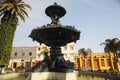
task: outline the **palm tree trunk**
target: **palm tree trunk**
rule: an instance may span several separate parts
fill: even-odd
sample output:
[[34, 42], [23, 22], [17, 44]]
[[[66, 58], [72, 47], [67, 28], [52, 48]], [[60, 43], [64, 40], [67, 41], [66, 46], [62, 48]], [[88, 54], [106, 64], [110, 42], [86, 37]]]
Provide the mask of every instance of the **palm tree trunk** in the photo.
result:
[[117, 67], [115, 67], [118, 71], [119, 69], [118, 62], [119, 64], [117, 53], [114, 53], [114, 60], [115, 64], [113, 64]]
[[8, 13], [6, 13], [1, 20], [0, 29], [0, 66], [4, 66], [2, 65], [7, 66], [9, 64], [10, 56], [11, 56], [12, 46], [13, 41], [14, 37], [14, 34], [17, 26], [18, 20], [18, 18], [12, 15], [11, 17]]

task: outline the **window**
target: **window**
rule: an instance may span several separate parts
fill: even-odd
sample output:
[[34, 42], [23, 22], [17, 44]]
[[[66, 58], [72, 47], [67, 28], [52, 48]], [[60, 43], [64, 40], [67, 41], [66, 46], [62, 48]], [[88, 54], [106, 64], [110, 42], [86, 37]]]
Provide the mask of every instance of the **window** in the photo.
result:
[[29, 56], [33, 55], [32, 54], [32, 52], [29, 52]]
[[41, 55], [42, 54], [38, 54], [39, 59]]
[[120, 58], [120, 52], [118, 55], [118, 58]]
[[82, 68], [86, 67], [85, 66], [85, 60], [82, 60]]
[[80, 68], [80, 59], [78, 57], [77, 60], [78, 68]]
[[96, 59], [98, 58], [94, 59], [94, 68], [97, 69], [98, 69], [98, 64], [99, 66], [98, 61], [98, 59]]
[[24, 60], [21, 60], [21, 62], [24, 62]]
[[110, 59], [107, 59], [107, 66], [110, 66]]
[[105, 66], [105, 64], [104, 59], [101, 59], [101, 65], [104, 66]]
[[38, 48], [38, 51], [40, 51], [40, 48]]
[[64, 46], [64, 50], [67, 50], [67, 46]]
[[70, 50], [74, 50], [74, 47], [72, 46], [70, 46]]
[[16, 51], [14, 55], [17, 56], [17, 52]]
[[88, 67], [92, 66], [91, 65], [90, 59], [89, 61], [88, 59], [86, 63], [88, 64], [86, 64], [87, 66]]

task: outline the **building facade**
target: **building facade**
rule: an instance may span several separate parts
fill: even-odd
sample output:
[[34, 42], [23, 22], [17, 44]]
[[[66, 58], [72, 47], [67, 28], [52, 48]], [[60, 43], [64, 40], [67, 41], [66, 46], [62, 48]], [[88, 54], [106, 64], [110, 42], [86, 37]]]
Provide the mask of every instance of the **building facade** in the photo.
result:
[[[34, 66], [36, 63], [41, 62], [44, 58], [44, 49], [45, 47], [48, 48], [48, 52], [49, 52], [50, 48], [43, 44], [40, 45], [38, 45], [34, 47], [13, 47], [12, 50], [11, 58], [9, 64], [8, 68], [9, 67], [14, 68], [21, 66], [21, 65], [25, 67], [25, 68], [29, 68]], [[65, 46], [61, 47], [61, 51], [64, 55], [65, 60], [69, 60], [73, 62], [75, 62], [75, 46], [74, 48], [75, 44], [73, 41], [72, 43], [70, 43]], [[47, 54], [51, 55], [50, 54], [50, 53]]]
[[113, 53], [89, 53], [85, 56], [81, 54], [77, 55], [76, 56], [76, 64], [75, 64], [78, 69], [83, 70], [100, 71], [104, 71], [113, 70], [120, 71], [120, 65], [118, 61], [117, 63]]
[[14, 68], [21, 66], [21, 65], [27, 67], [25, 68], [29, 68], [33, 66], [34, 66], [36, 58], [36, 53], [39, 53], [40, 52], [39, 47], [13, 47], [12, 50], [11, 58], [9, 64], [8, 68], [9, 67]]
[[71, 62], [75, 62], [75, 53], [76, 55], [75, 50], [75, 43], [73, 42], [71, 43], [70, 43], [65, 46], [61, 47], [61, 50], [64, 55], [65, 60], [70, 60]]

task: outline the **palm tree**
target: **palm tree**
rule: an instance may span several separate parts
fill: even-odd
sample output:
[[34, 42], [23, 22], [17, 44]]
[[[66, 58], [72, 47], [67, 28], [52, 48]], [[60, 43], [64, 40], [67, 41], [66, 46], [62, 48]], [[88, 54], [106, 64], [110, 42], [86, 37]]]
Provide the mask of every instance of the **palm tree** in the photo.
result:
[[85, 48], [82, 48], [78, 50], [78, 54], [81, 55], [79, 54], [84, 54], [85, 52]]
[[89, 47], [86, 51], [88, 53], [92, 53], [92, 51]]
[[82, 48], [78, 50], [78, 54], [80, 55], [81, 54], [85, 57], [89, 54], [87, 53], [91, 53], [93, 51], [89, 48], [85, 50], [85, 48]]
[[101, 45], [105, 44], [103, 45], [105, 45], [104, 51], [107, 52], [112, 52], [116, 55], [114, 56], [117, 56], [117, 52], [120, 51], [120, 40], [118, 38], [115, 38], [111, 39], [106, 39], [105, 42], [100, 44]]
[[18, 17], [20, 17], [24, 22], [27, 15], [28, 17], [27, 11], [26, 13], [26, 8], [32, 9], [31, 8], [29, 4], [24, 4], [26, 3], [21, 0], [2, 0], [0, 3], [0, 15], [1, 19], [0, 30], [0, 66], [5, 66], [5, 65], [7, 66], [9, 62], [12, 48], [12, 44], [13, 42], [14, 36], [18, 23]]
[[104, 52], [110, 52], [111, 47], [110, 49], [111, 45], [110, 47], [111, 39], [106, 39], [105, 42], [101, 43], [100, 46], [103, 45], [105, 45]]

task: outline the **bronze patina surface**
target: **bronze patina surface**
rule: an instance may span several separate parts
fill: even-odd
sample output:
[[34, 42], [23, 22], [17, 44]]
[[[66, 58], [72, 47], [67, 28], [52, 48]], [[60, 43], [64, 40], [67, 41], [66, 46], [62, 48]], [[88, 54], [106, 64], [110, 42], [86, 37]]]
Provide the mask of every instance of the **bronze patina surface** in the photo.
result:
[[73, 69], [74, 64], [69, 61], [65, 61], [64, 57], [63, 59], [63, 54], [61, 52], [61, 48], [59, 47], [64, 46], [68, 43], [73, 42], [77, 42], [75, 41], [79, 40], [80, 35], [80, 31], [78, 31], [78, 30], [73, 27], [75, 26], [65, 26], [61, 24], [60, 23], [59, 18], [63, 17], [66, 13], [66, 10], [61, 6], [56, 3], [53, 4], [55, 5], [52, 5], [48, 7], [47, 7], [45, 11], [46, 15], [50, 17], [52, 21], [50, 24], [44, 25], [35, 29], [33, 29], [29, 37], [30, 37], [34, 40], [40, 43], [40, 44], [43, 43], [50, 47], [51, 47], [50, 50], [50, 56], [45, 57], [44, 62], [38, 63], [34, 68], [33, 66], [32, 71], [44, 71], [44, 69], [48, 70], [49, 71], [62, 72], [66, 72], [66, 70]]

